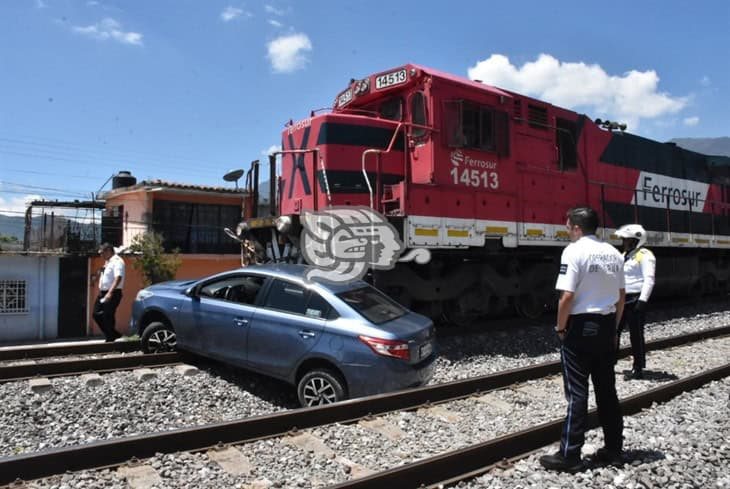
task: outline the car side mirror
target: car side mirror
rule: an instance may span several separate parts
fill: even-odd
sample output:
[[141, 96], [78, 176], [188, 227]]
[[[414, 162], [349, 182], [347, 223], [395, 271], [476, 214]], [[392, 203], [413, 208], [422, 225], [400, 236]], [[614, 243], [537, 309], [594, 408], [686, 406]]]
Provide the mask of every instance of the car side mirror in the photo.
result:
[[199, 297], [199, 288], [196, 286], [192, 286], [185, 291], [185, 295], [194, 299], [198, 299]]

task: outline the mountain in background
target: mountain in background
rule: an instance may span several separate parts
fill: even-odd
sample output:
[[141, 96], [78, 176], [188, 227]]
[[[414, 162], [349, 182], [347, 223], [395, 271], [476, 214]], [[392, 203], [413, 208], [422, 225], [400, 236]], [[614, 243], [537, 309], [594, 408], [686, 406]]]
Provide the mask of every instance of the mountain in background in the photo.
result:
[[13, 236], [22, 242], [24, 235], [25, 220], [23, 216], [9, 216], [0, 214], [0, 235], [7, 236]]
[[730, 157], [730, 137], [721, 137], [717, 138], [675, 138], [670, 141], [685, 149], [708, 155], [718, 155]]

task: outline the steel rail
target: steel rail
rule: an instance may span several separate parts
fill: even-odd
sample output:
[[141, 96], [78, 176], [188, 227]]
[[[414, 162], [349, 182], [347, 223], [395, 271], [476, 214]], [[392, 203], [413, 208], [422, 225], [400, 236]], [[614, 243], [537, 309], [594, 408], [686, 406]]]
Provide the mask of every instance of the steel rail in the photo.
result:
[[176, 352], [168, 352], [164, 353], [144, 355], [115, 356], [74, 360], [69, 360], [6, 366], [0, 367], [0, 383], [12, 382], [40, 376], [44, 377], [66, 375], [77, 375], [92, 372], [106, 372], [131, 369], [139, 367], [159, 366], [177, 363], [181, 362], [181, 355]]
[[[50, 476], [67, 471], [75, 471], [122, 464], [134, 458], [139, 459], [151, 457], [158, 453], [201, 450], [221, 444], [242, 443], [279, 435], [296, 430], [336, 423], [345, 423], [393, 411], [414, 409], [424, 405], [449, 401], [539, 378], [560, 373], [560, 361], [554, 361], [472, 378], [344, 401], [330, 405], [298, 409], [202, 426], [93, 442], [77, 446], [56, 448], [8, 457], [0, 458], [0, 485], [10, 483], [17, 479], [28, 480]], [[730, 334], [730, 326], [723, 327], [647, 343], [647, 349], [653, 350]], [[629, 348], [623, 348], [621, 354], [630, 354]]]
[[[506, 459], [519, 457], [559, 440], [564, 420], [561, 418], [521, 431], [458, 450], [442, 454], [364, 477], [329, 486], [328, 489], [380, 489], [384, 487], [397, 487], [401, 489], [429, 487], [447, 482], [451, 483], [473, 477], [484, 472], [486, 468]], [[696, 389], [712, 381], [723, 379], [730, 374], [730, 363], [720, 367], [637, 394], [622, 400], [621, 404], [623, 415], [630, 415], [651, 407], [653, 403], [666, 402], [682, 393]], [[589, 412], [586, 429], [592, 429], [600, 426], [597, 413], [595, 409]]]
[[101, 353], [140, 351], [140, 341], [99, 342], [95, 341], [80, 341], [72, 344], [58, 345], [51, 344], [45, 345], [23, 346], [11, 348], [4, 348], [0, 349], [0, 361], [18, 360], [47, 357], [76, 355]]

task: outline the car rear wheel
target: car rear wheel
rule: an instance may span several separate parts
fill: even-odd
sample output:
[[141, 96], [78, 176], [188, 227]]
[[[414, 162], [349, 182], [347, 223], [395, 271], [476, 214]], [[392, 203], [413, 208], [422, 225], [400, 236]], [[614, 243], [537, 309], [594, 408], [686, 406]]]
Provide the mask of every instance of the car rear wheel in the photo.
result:
[[145, 328], [140, 341], [143, 352], [148, 353], [157, 353], [174, 351], [176, 347], [176, 335], [171, 326], [161, 322], [152, 322]]
[[329, 404], [340, 401], [346, 398], [344, 383], [339, 375], [327, 369], [314, 369], [303, 376], [298, 384], [297, 391], [300, 404], [304, 407], [308, 407]]

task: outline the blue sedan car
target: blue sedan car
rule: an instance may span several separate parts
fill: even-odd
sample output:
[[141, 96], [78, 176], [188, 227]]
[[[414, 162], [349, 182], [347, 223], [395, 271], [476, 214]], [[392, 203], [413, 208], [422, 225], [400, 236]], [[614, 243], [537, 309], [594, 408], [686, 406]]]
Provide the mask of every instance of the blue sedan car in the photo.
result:
[[296, 387], [299, 400], [303, 406], [327, 404], [345, 399], [421, 385], [431, 379], [436, 353], [433, 321], [403, 307], [362, 280], [340, 285], [324, 282], [308, 283], [303, 279], [307, 266], [278, 264], [252, 266], [219, 274], [195, 281], [176, 281], [157, 284], [139, 291], [133, 306], [132, 326], [140, 335], [142, 348], [146, 353], [180, 349], [225, 362], [286, 381]]

